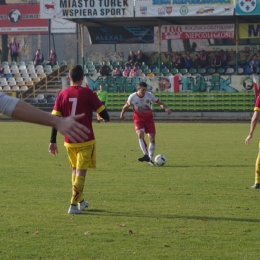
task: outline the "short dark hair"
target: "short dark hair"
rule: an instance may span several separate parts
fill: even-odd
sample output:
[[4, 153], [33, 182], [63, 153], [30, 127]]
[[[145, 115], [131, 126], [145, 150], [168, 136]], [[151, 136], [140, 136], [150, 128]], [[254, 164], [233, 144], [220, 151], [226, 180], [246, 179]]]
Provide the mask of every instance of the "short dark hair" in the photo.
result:
[[72, 81], [75, 82], [82, 80], [83, 76], [84, 78], [84, 73], [81, 65], [75, 65], [70, 69], [69, 74], [69, 75]]
[[146, 82], [139, 82], [138, 86], [141, 87], [147, 87], [147, 86]]

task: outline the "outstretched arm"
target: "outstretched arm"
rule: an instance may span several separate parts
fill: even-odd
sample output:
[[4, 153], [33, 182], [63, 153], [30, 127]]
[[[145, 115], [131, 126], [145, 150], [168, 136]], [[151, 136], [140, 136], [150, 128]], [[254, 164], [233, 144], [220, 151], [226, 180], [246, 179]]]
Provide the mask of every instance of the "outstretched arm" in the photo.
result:
[[260, 111], [255, 111], [252, 117], [251, 122], [249, 135], [247, 136], [245, 140], [245, 144], [249, 144], [249, 141], [253, 136], [254, 131], [260, 118]]
[[167, 114], [170, 115], [172, 112], [162, 101], [158, 100], [157, 102], [160, 106], [160, 107], [164, 109]]
[[128, 109], [130, 105], [126, 104], [125, 104], [122, 109], [120, 116], [121, 119], [125, 119], [124, 113], [125, 115], [125, 113]]

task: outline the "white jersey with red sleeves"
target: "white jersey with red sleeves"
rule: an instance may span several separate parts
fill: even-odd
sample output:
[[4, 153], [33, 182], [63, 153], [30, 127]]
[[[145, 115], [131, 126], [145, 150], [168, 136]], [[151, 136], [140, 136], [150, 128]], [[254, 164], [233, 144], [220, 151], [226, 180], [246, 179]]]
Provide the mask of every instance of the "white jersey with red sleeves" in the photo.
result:
[[127, 102], [128, 105], [132, 105], [133, 106], [134, 116], [134, 120], [139, 120], [153, 118], [152, 109], [152, 102], [158, 102], [159, 99], [156, 97], [150, 92], [146, 92], [144, 96], [143, 97], [139, 97], [136, 91], [135, 93], [131, 94], [128, 99]]

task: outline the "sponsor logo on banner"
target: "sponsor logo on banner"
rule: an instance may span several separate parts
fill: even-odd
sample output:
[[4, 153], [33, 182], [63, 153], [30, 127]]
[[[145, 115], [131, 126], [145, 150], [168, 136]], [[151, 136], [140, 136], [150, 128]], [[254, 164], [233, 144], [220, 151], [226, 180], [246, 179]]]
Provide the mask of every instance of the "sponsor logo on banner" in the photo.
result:
[[142, 15], [146, 15], [147, 13], [147, 7], [140, 7], [140, 11]]
[[206, 14], [210, 14], [214, 13], [214, 10], [216, 9], [212, 8], [200, 8], [196, 13], [200, 15], [201, 13], [201, 15]]
[[160, 8], [158, 8], [158, 15], [165, 15], [165, 7], [164, 6]]
[[162, 40], [187, 39], [219, 39], [223, 38], [228, 39], [234, 38], [234, 24], [226, 24], [222, 25], [180, 25], [176, 26], [172, 25], [162, 27]]
[[13, 24], [19, 23], [19, 22], [21, 19], [21, 14], [19, 10], [17, 9], [13, 9], [9, 11], [8, 16], [8, 20]]
[[186, 6], [182, 6], [180, 9], [180, 14], [183, 15], [187, 15], [188, 13], [189, 12], [187, 7]]
[[240, 9], [244, 12], [246, 13], [250, 13], [254, 11], [256, 9], [257, 5], [257, 2], [259, 1], [244, 0], [240, 0], [238, 1]]
[[0, 35], [3, 34], [44, 34], [48, 33], [48, 19], [41, 19], [39, 14], [40, 8], [39, 4], [28, 4], [26, 5], [2, 5], [0, 9]]
[[56, 3], [53, 1], [49, 0], [45, 0], [44, 3], [44, 10], [43, 8], [44, 13], [48, 14], [49, 15], [55, 14], [56, 8]]
[[172, 12], [172, 6], [167, 6], [166, 8], [166, 12], [169, 16]]

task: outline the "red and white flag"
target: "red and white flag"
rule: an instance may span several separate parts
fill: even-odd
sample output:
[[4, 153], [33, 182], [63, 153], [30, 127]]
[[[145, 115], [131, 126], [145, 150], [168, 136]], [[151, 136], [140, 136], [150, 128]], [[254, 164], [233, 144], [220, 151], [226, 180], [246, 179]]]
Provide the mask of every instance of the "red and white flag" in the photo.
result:
[[180, 92], [179, 79], [180, 76], [178, 75], [174, 75], [176, 76], [169, 76], [169, 78], [171, 86], [171, 92]]
[[260, 93], [257, 79], [256, 78], [254, 74], [253, 77], [253, 84], [255, 96], [257, 99], [257, 97]]

